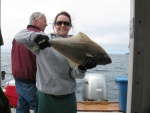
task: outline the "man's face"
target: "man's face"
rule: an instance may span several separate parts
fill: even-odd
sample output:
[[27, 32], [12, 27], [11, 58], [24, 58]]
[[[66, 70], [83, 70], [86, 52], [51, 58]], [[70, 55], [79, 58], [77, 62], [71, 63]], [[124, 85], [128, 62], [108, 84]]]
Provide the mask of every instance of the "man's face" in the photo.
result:
[[42, 16], [41, 19], [37, 20], [37, 24], [36, 22], [37, 25], [36, 25], [40, 30], [44, 32], [45, 29], [47, 25], [47, 20], [45, 16]]

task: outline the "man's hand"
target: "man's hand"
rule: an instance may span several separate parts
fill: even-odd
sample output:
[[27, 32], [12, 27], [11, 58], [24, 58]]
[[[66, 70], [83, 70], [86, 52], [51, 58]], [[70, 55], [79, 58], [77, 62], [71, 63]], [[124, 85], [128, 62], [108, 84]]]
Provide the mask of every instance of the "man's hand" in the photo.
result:
[[41, 50], [45, 49], [46, 48], [51, 46], [48, 40], [49, 40], [49, 37], [46, 35], [44, 35], [38, 34], [34, 39], [33, 41], [38, 45]]
[[83, 71], [89, 69], [91, 69], [97, 66], [97, 61], [95, 57], [87, 57], [83, 63], [84, 64], [82, 64], [78, 66], [79, 70], [82, 70], [80, 71], [84, 70]]

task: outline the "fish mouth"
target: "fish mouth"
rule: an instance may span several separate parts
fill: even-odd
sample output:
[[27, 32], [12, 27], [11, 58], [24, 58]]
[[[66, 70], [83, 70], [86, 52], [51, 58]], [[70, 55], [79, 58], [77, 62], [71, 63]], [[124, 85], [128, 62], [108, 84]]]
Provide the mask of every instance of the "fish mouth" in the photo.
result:
[[108, 64], [112, 63], [112, 60], [109, 58], [108, 57], [105, 61], [106, 64]]
[[104, 65], [112, 63], [112, 60], [109, 58], [105, 59], [103, 59], [100, 63], [100, 65]]

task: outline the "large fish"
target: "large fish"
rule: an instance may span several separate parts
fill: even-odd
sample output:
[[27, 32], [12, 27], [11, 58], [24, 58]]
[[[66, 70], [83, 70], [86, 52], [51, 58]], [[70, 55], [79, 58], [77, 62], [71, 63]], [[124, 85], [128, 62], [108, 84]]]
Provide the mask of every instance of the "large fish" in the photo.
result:
[[49, 40], [50, 43], [53, 48], [54, 48], [70, 60], [68, 61], [75, 64], [71, 64], [73, 68], [76, 65], [82, 64], [86, 58], [87, 57], [96, 57], [97, 61], [97, 64], [100, 65], [104, 65], [108, 64], [112, 62], [109, 56], [103, 48], [99, 45], [90, 39], [88, 36], [81, 32], [77, 33], [79, 34], [73, 36], [69, 38], [59, 38], [51, 40]]

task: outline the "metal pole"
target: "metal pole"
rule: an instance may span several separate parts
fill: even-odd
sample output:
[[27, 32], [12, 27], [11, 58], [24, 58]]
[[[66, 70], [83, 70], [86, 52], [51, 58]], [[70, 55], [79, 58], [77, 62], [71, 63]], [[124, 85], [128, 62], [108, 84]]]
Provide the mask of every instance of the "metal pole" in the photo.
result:
[[2, 79], [1, 66], [1, 45], [0, 47], [0, 87], [2, 87]]

